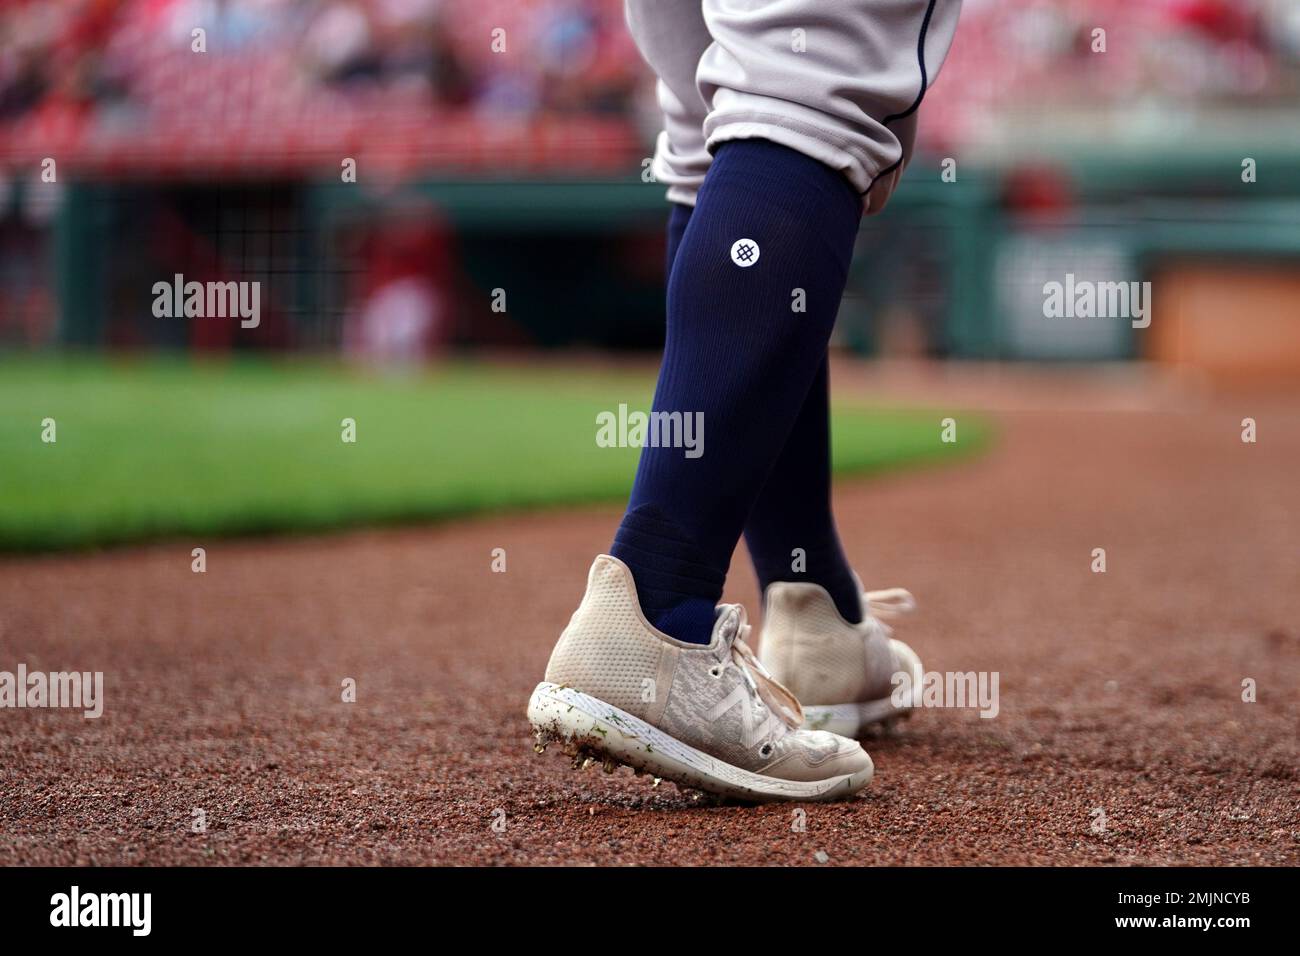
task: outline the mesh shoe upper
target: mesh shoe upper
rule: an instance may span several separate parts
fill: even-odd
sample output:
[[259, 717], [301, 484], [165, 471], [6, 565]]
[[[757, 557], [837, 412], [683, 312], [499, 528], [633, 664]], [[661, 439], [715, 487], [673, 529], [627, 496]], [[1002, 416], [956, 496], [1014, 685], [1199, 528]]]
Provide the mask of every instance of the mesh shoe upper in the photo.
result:
[[891, 696], [894, 674], [911, 669], [915, 656], [900, 642], [893, 639], [890, 629], [873, 613], [908, 610], [915, 606], [910, 594], [899, 589], [863, 595], [863, 621], [855, 625], [843, 620], [826, 590], [814, 583], [773, 582], [765, 594], [765, 615], [760, 654], [764, 666], [807, 705], [830, 705], [878, 700]]

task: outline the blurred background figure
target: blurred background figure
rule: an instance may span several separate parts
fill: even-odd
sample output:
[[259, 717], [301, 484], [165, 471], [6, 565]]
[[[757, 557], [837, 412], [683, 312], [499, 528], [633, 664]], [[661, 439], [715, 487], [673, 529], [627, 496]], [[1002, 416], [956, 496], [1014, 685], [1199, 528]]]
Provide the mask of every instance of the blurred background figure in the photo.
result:
[[381, 223], [362, 237], [358, 260], [364, 264], [355, 279], [362, 286], [347, 297], [357, 305], [348, 312], [344, 330], [344, 349], [354, 357], [390, 364], [415, 364], [434, 355], [449, 337], [450, 281], [452, 269], [449, 234], [436, 216], [409, 217]]

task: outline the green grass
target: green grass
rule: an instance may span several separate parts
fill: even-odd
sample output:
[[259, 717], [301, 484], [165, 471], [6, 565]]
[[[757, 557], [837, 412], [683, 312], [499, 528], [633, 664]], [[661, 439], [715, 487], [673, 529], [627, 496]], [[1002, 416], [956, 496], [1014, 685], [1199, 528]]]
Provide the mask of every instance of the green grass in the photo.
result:
[[[596, 414], [622, 403], [647, 409], [654, 385], [650, 374], [581, 370], [520, 369], [459, 363], [404, 375], [384, 375], [316, 362], [195, 363], [181, 360], [30, 359], [0, 358], [0, 550], [31, 551], [92, 547], [160, 537], [316, 531], [350, 525], [424, 521], [477, 512], [621, 499], [630, 487], [638, 450], [596, 447]], [[955, 456], [978, 449], [987, 439], [987, 425], [963, 415], [959, 444], [939, 442], [939, 413], [836, 407], [832, 426], [837, 473], [870, 472]], [[357, 443], [341, 442], [341, 419], [357, 420]], [[42, 419], [56, 420], [57, 442], [42, 442]]]

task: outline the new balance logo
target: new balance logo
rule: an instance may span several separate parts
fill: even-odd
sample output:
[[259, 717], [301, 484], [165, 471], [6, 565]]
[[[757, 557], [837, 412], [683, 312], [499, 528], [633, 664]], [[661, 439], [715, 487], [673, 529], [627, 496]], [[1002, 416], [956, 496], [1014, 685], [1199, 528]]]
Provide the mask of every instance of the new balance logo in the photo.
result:
[[752, 748], [769, 735], [769, 729], [777, 718], [769, 711], [761, 722], [756, 721], [750, 697], [744, 684], [738, 684], [729, 695], [716, 705], [705, 716], [711, 722], [715, 722], [734, 707], [739, 705], [741, 709], [741, 744], [747, 748]]

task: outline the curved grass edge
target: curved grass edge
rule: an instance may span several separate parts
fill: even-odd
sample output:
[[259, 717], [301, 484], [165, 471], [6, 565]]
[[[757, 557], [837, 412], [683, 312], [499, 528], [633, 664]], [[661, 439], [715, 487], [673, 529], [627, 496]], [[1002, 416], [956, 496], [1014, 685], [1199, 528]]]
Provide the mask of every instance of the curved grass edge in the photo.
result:
[[[595, 455], [587, 419], [591, 409], [627, 400], [634, 408], [648, 405], [654, 375], [645, 371], [511, 367], [462, 360], [394, 379], [331, 362], [278, 361], [199, 363], [174, 359], [0, 358], [0, 462], [9, 458], [8, 479], [0, 473], [0, 552], [19, 554], [79, 551], [171, 540], [306, 535], [565, 509], [624, 500], [635, 469], [636, 449], [611, 449]], [[832, 410], [836, 477], [864, 477], [960, 461], [982, 452], [994, 438], [993, 425], [978, 415], [836, 402]], [[87, 444], [69, 460], [91, 478], [83, 486], [38, 457], [54, 458], [36, 439], [43, 411], [57, 411], [60, 442]], [[342, 458], [337, 431], [337, 408], [366, 405], [374, 454]], [[462, 472], [438, 462], [441, 445], [412, 450], [409, 434], [438, 428], [464, 460]], [[165, 473], [172, 465], [195, 472], [219, 465], [221, 482], [177, 491], [178, 476]], [[244, 429], [245, 419], [279, 412], [289, 417], [285, 431]], [[282, 477], [275, 493], [259, 494], [256, 481], [288, 465], [302, 473]], [[501, 480], [513, 464], [503, 437], [527, 443], [518, 462], [519, 480]], [[959, 420], [960, 441], [947, 445], [939, 440], [943, 416]], [[193, 406], [209, 441], [196, 440], [185, 413]], [[523, 416], [519, 427], [497, 420], [503, 410]], [[22, 513], [23, 496], [6, 496], [6, 483], [27, 495], [28, 514]], [[310, 483], [323, 473], [335, 483], [321, 490]], [[101, 499], [93, 497], [105, 482], [112, 485]], [[434, 478], [422, 486], [422, 468]], [[205, 509], [203, 493], [215, 496]]]

